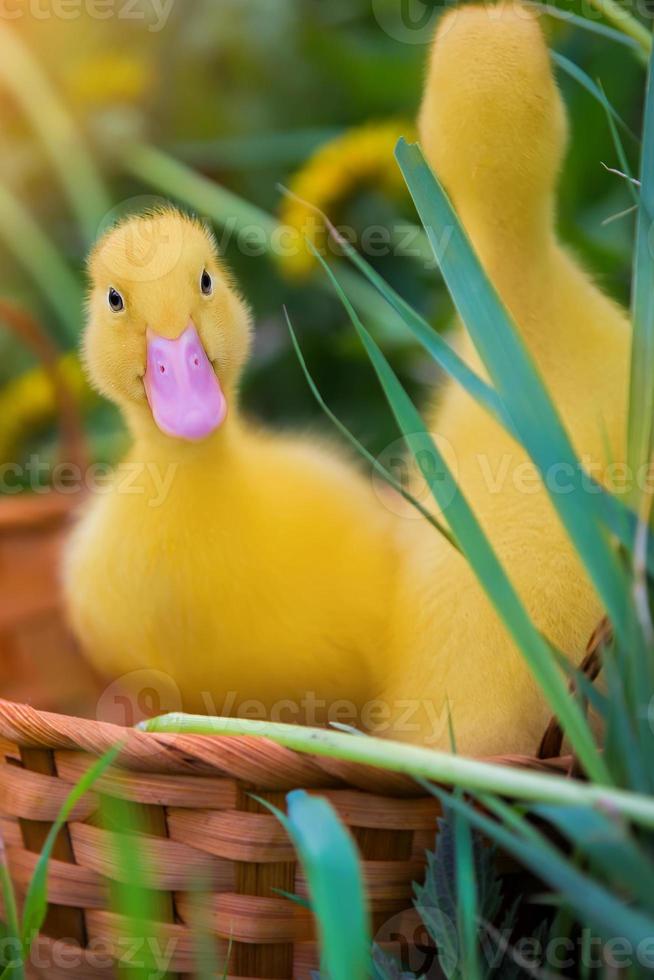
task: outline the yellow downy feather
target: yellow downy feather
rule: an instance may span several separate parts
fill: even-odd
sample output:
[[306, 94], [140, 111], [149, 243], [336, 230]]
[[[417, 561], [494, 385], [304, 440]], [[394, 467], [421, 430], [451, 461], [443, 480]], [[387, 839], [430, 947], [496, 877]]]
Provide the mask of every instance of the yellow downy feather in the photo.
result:
[[[535, 15], [519, 5], [458, 7], [442, 19], [434, 44], [419, 122], [421, 143], [429, 161], [442, 180], [489, 275], [516, 322], [573, 439], [579, 458], [597, 479], [607, 479], [606, 465], [623, 459], [630, 332], [625, 313], [599, 290], [573, 257], [560, 244], [556, 236], [554, 192], [565, 149], [567, 132], [565, 111], [553, 77], [548, 52]], [[459, 752], [477, 754], [535, 751], [550, 713], [521, 653], [515, 648], [465, 561], [421, 522], [405, 522], [402, 570], [394, 620], [390, 678], [382, 697], [393, 704], [396, 721], [402, 716], [396, 701], [414, 702], [413, 728], [397, 723], [395, 736], [447, 749], [450, 745], [446, 713], [450, 710]], [[431, 429], [452, 445], [460, 484], [538, 627], [577, 663], [585, 646], [603, 611], [525, 452], [456, 385], [449, 384], [430, 412]], [[480, 372], [480, 362], [467, 335], [459, 340], [465, 359]], [[566, 473], [560, 470], [547, 475], [553, 486], [565, 493]]]

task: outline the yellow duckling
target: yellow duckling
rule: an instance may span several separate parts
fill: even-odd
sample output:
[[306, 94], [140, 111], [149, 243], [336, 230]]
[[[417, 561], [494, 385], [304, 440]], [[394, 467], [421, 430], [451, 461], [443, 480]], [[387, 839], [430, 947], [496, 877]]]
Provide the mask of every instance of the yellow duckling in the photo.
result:
[[[596, 479], [603, 479], [606, 463], [623, 460], [630, 333], [625, 313], [603, 294], [556, 238], [554, 192], [568, 136], [566, 117], [541, 31], [533, 13], [514, 5], [458, 7], [442, 19], [434, 43], [419, 123], [423, 151], [445, 186], [485, 268], [515, 320], [572, 437], [578, 456]], [[459, 751], [470, 755], [535, 751], [550, 713], [520, 652], [515, 648], [464, 559], [421, 522], [407, 522], [403, 535], [403, 563], [393, 628], [391, 676], [383, 697], [393, 708], [394, 736], [447, 749], [450, 745], [447, 721], [448, 702]], [[603, 610], [524, 451], [457, 386], [450, 384], [430, 414], [431, 429], [452, 444], [460, 484], [538, 627], [577, 663]], [[481, 373], [480, 361], [467, 334], [460, 339], [460, 350], [468, 363]], [[552, 487], [566, 493], [565, 471], [547, 474]]]
[[65, 576], [70, 618], [88, 656], [103, 675], [113, 678], [145, 667], [165, 673], [179, 688], [185, 710], [274, 717], [288, 721], [322, 721], [326, 706], [344, 696], [359, 709], [372, 690], [379, 650], [387, 648], [388, 597], [395, 563], [387, 510], [375, 504], [371, 486], [339, 455], [309, 438], [267, 432], [245, 421], [238, 408], [237, 385], [250, 348], [250, 315], [218, 256], [211, 235], [200, 223], [172, 209], [131, 218], [108, 232], [95, 247], [89, 265], [91, 285], [84, 351], [88, 375], [97, 389], [121, 408], [133, 437], [132, 448], [109, 488], [92, 500], [70, 543]]

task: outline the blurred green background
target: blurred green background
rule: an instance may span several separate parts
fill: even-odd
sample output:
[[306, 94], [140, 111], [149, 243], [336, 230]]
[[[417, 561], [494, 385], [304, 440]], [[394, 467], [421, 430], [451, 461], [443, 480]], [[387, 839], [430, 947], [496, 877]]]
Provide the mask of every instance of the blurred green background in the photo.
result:
[[[396, 177], [390, 151], [396, 134], [409, 133], [419, 103], [428, 39], [443, 4], [420, 3], [425, 17], [403, 33], [396, 0], [143, 0], [128, 7], [123, 0], [103, 5], [66, 3], [21, 4], [0, 19], [0, 110], [3, 130], [0, 163], [0, 297], [28, 310], [63, 351], [74, 347], [83, 321], [84, 257], [95, 234], [115, 215], [165, 196], [207, 216], [223, 240], [217, 218], [241, 214], [241, 206], [210, 192], [213, 183], [277, 218], [284, 206], [279, 184], [305, 188], [336, 222], [355, 230], [415, 223], [415, 214]], [[376, 452], [396, 436], [368, 364], [339, 305], [320, 275], [268, 254], [246, 254], [233, 234], [224, 251], [256, 313], [256, 348], [242, 391], [247, 409], [268, 422], [328, 428], [311, 396], [291, 348], [281, 309], [286, 304], [299, 334], [311, 369], [330, 407]], [[562, 183], [559, 219], [562, 235], [612, 296], [627, 302], [633, 216], [607, 221], [632, 204], [623, 181], [602, 167], [618, 165], [603, 109], [575, 81], [558, 75], [571, 116], [572, 140]], [[26, 372], [36, 363], [20, 342], [0, 324], [0, 462], [22, 459], [31, 452], [52, 453], [56, 444], [50, 381]], [[542, 20], [552, 46], [602, 82], [608, 96], [630, 127], [639, 132], [644, 70], [630, 50], [546, 16]], [[446, 328], [452, 309], [436, 271], [415, 257], [392, 254], [369, 259], [436, 327]], [[372, 321], [405, 385], [420, 400], [435, 377], [409, 336], [386, 317]], [[114, 410], [82, 398], [94, 458], [113, 460], [125, 444]], [[635, 144], [625, 139], [634, 164]]]

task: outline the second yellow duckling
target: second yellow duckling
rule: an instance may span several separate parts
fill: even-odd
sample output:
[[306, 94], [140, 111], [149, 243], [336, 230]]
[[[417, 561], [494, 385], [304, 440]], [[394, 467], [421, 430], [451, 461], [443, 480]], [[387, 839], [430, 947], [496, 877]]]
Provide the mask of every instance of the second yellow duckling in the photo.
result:
[[108, 678], [149, 667], [169, 675], [179, 689], [185, 710], [231, 714], [266, 712], [285, 721], [324, 721], [325, 707], [344, 696], [359, 709], [373, 689], [380, 651], [387, 647], [388, 598], [395, 564], [388, 512], [375, 502], [371, 487], [339, 453], [308, 438], [267, 432], [245, 421], [238, 408], [237, 387], [250, 347], [250, 314], [219, 258], [210, 233], [196, 221], [171, 209], [131, 218], [108, 232], [95, 248], [89, 263], [91, 286], [84, 349], [88, 373], [96, 388], [121, 408], [133, 436], [133, 448], [107, 493], [92, 500], [70, 544], [65, 579], [71, 620], [92, 663]]
[[[519, 4], [457, 7], [443, 18], [436, 34], [419, 122], [423, 151], [447, 190], [489, 276], [512, 315], [563, 418], [583, 466], [601, 481], [607, 465], [624, 459], [630, 332], [626, 314], [601, 292], [556, 238], [554, 193], [567, 139], [566, 113], [552, 74], [549, 54], [535, 14]], [[465, 560], [422, 522], [405, 522], [399, 592], [395, 608], [390, 677], [382, 697], [391, 704], [413, 704], [413, 714], [396, 708], [393, 736], [449, 749], [448, 711], [451, 715], [458, 751], [467, 754], [534, 753], [551, 713], [520, 651], [515, 647]], [[538, 628], [577, 664], [602, 614], [602, 607], [527, 455], [459, 386], [450, 383], [429, 416], [432, 429], [452, 445], [459, 483]], [[464, 332], [458, 341], [463, 358], [479, 373], [484, 372], [471, 340]], [[546, 475], [553, 492], [566, 493], [565, 469]], [[433, 709], [431, 719], [419, 707], [427, 700]]]

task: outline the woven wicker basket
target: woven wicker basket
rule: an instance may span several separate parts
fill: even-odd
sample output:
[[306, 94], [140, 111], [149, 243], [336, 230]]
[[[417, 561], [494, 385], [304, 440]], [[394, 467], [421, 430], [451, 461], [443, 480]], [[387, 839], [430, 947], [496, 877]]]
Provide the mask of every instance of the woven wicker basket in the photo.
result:
[[[216, 737], [149, 734], [104, 723], [41, 712], [27, 706], [0, 700], [0, 829], [4, 836], [11, 875], [18, 893], [24, 893], [47, 830], [74, 783], [97, 757], [121, 739], [128, 738], [118, 764], [96, 784], [100, 793], [137, 803], [148, 831], [139, 840], [152, 872], [147, 886], [160, 893], [161, 923], [153, 933], [165, 947], [170, 942], [172, 973], [194, 975], [192, 924], [201, 914], [229, 958], [230, 977], [308, 978], [319, 963], [311, 914], [274, 890], [306, 894], [306, 885], [290, 842], [276, 818], [251, 798], [253, 792], [283, 808], [285, 792], [298, 787], [326, 794], [352, 832], [360, 849], [375, 929], [411, 906], [411, 883], [422, 876], [425, 848], [433, 845], [438, 808], [433, 798], [418, 795], [416, 783], [406, 777], [340, 761], [304, 756], [264, 739], [239, 736]], [[126, 948], [119, 939], [130, 932], [107, 907], [111, 882], [122, 880], [114, 833], [99, 827], [97, 794], [93, 791], [76, 808], [58, 842], [49, 877], [50, 916], [35, 948], [32, 976], [97, 978], [115, 975], [106, 958], [120, 957]], [[514, 757], [502, 761], [559, 772], [568, 770], [571, 761], [563, 757], [547, 761]], [[193, 894], [188, 887], [201, 874], [211, 891]]]
[[[276, 818], [251, 798], [253, 793], [283, 808], [286, 791], [301, 788], [326, 794], [358, 841], [376, 931], [388, 923], [411, 908], [411, 884], [422, 877], [425, 848], [433, 845], [437, 807], [433, 798], [418, 795], [416, 783], [403, 776], [328, 759], [308, 757], [259, 738], [155, 735], [103, 722], [40, 710], [30, 705], [0, 700], [0, 826], [11, 876], [20, 901], [49, 829], [70, 789], [95, 758], [126, 737], [128, 741], [115, 766], [96, 786], [100, 793], [135, 803], [147, 831], [139, 842], [153, 876], [148, 884], [158, 895], [159, 921], [151, 936], [172, 954], [167, 975], [194, 976], [194, 922], [205, 920], [229, 962], [229, 977], [308, 978], [319, 963], [311, 914], [275, 890], [306, 894], [306, 886], [289, 840]], [[65, 710], [91, 713], [96, 680], [86, 671], [62, 620], [56, 576], [61, 542], [71, 509], [64, 500], [46, 497], [0, 505], [0, 597], [2, 694]], [[122, 879], [114, 835], [100, 826], [97, 792], [92, 792], [77, 806], [56, 844], [48, 884], [49, 911], [43, 931], [33, 947], [29, 977], [114, 977], [119, 971], [113, 962], [129, 954], [128, 929], [109, 909], [111, 883]], [[575, 761], [561, 754], [561, 730], [552, 722], [544, 738], [538, 758], [504, 757], [497, 761], [571, 775]], [[590, 644], [587, 666], [592, 674], [606, 630], [600, 628]], [[199, 874], [208, 884], [208, 893], [188, 891]], [[416, 922], [409, 921], [403, 933], [413, 938]]]
[[[194, 976], [194, 925], [201, 918], [216, 938], [233, 977], [308, 979], [319, 964], [311, 913], [278, 892], [306, 894], [306, 884], [285, 831], [274, 816], [251, 797], [255, 794], [283, 808], [286, 791], [301, 788], [328, 796], [360, 847], [375, 932], [411, 908], [412, 882], [422, 877], [425, 849], [433, 844], [438, 807], [410, 778], [357, 765], [299, 754], [263, 739], [152, 734], [75, 716], [95, 712], [100, 686], [78, 654], [63, 617], [57, 576], [61, 545], [76, 500], [53, 494], [0, 501], [0, 694], [9, 699], [0, 701], [0, 827], [12, 879], [20, 901], [33, 872], [37, 856], [67, 794], [93, 761], [118, 741], [127, 740], [118, 761], [75, 808], [56, 843], [48, 881], [49, 912], [42, 933], [34, 943], [28, 974], [36, 978], [98, 978], [115, 976], [130, 949], [123, 941], [131, 931], [110, 909], [110, 888], [123, 877], [114, 834], [101, 826], [98, 794], [130, 801], [138, 808], [144, 830], [138, 841], [151, 873], [147, 886], [157, 895], [158, 920], [151, 933], [169, 954], [168, 975]], [[571, 774], [574, 760], [561, 756], [562, 736], [557, 724], [551, 723], [537, 758], [503, 757], [505, 763]], [[603, 625], [590, 642], [587, 666], [592, 674], [606, 629]], [[201, 878], [205, 891], [191, 890]], [[0, 317], [11, 318], [0, 303]]]
[[[99, 682], [79, 655], [72, 639], [63, 622], [58, 571], [61, 544], [80, 496], [50, 492], [0, 497], [0, 692], [4, 697], [35, 704], [42, 708], [79, 713], [96, 699]], [[33, 317], [11, 303], [0, 299], [0, 319], [5, 327], [27, 346], [50, 375], [58, 411], [61, 436], [60, 461], [73, 464], [83, 473], [87, 459], [83, 425], [76, 403], [62, 379], [58, 366], [58, 351]]]

